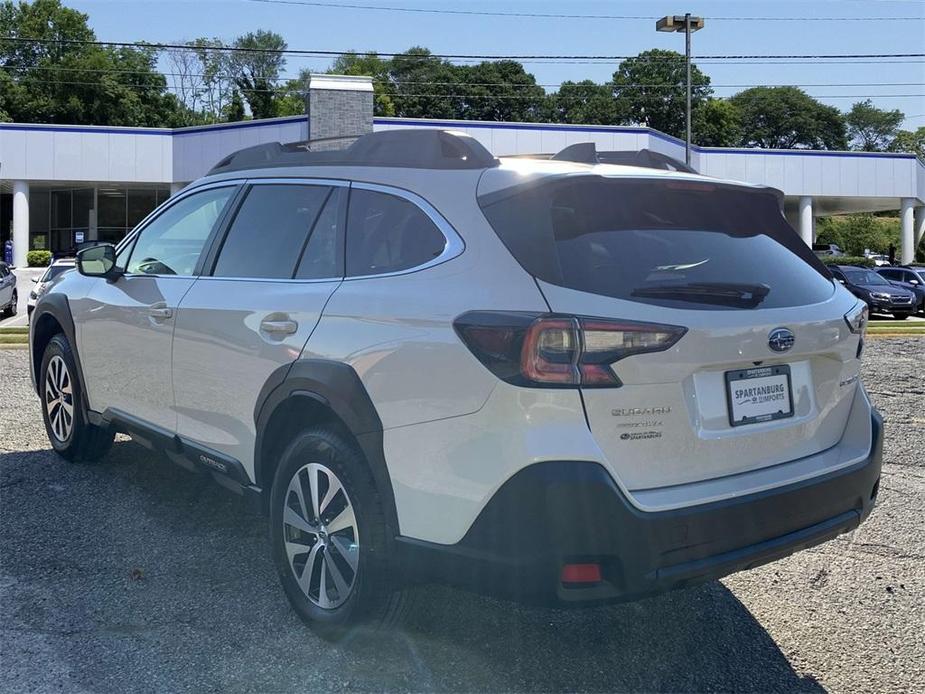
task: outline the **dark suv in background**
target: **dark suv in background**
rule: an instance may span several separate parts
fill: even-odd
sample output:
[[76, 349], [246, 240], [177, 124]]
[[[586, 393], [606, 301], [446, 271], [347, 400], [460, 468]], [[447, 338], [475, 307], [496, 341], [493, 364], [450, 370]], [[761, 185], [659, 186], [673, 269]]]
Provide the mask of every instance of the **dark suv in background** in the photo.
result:
[[917, 304], [915, 295], [910, 291], [892, 283], [872, 269], [853, 266], [838, 265], [829, 267], [834, 277], [856, 296], [866, 302], [871, 313], [892, 314], [895, 319], [904, 320], [914, 313]]
[[901, 266], [899, 267], [887, 267], [877, 268], [876, 272], [893, 284], [913, 293], [916, 297], [917, 311], [925, 314], [925, 267], [917, 266]]

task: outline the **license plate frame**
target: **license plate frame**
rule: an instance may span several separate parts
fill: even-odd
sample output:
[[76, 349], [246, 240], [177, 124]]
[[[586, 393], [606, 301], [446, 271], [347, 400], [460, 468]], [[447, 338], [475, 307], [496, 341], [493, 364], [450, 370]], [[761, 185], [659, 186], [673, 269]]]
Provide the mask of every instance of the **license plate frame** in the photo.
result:
[[[789, 365], [784, 365], [759, 366], [729, 371], [725, 372], [724, 377], [726, 391], [727, 409], [730, 426], [735, 427], [772, 421], [792, 417], [794, 413], [791, 370]], [[784, 376], [786, 384], [786, 396], [789, 409], [781, 409], [752, 416], [743, 415], [740, 419], [736, 420], [735, 399], [733, 393], [733, 384], [744, 381], [770, 378]]]

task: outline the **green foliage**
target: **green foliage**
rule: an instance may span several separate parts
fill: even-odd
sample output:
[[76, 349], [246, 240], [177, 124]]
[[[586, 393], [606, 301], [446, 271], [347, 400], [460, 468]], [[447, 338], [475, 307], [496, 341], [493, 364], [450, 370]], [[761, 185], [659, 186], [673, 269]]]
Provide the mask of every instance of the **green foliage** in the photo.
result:
[[47, 266], [51, 263], [52, 254], [49, 250], [31, 250], [27, 252], [27, 263], [29, 267], [40, 267]]
[[548, 96], [545, 111], [542, 119], [557, 123], [610, 125], [619, 123], [616, 102], [613, 98], [611, 86], [598, 84], [589, 79], [578, 82], [567, 81], [561, 84], [557, 92]]
[[238, 37], [234, 42], [233, 47], [246, 50], [232, 54], [229, 66], [234, 76], [234, 81], [249, 105], [254, 119], [275, 117], [277, 115], [275, 86], [281, 72], [285, 66], [286, 60], [283, 53], [278, 52], [287, 49], [287, 44], [281, 35], [271, 31], [260, 30]]
[[817, 223], [817, 242], [821, 244], [826, 243], [835, 243], [851, 256], [863, 256], [865, 250], [880, 254], [888, 255], [890, 246], [900, 247], [899, 219], [878, 217], [868, 214], [853, 214], [842, 216], [822, 218]]
[[695, 143], [702, 146], [721, 147], [728, 147], [737, 146], [741, 139], [741, 115], [733, 102], [727, 100], [709, 99], [702, 103], [692, 114], [692, 138]]
[[848, 265], [868, 268], [872, 268], [876, 266], [875, 262], [869, 258], [861, 256], [853, 256], [848, 255], [844, 256], [824, 256], [819, 259], [826, 265]]
[[891, 143], [889, 149], [889, 151], [915, 153], [921, 160], [925, 161], [925, 126], [921, 126], [915, 131], [909, 131], [903, 130], [899, 131]]
[[[182, 124], [181, 107], [175, 97], [167, 92], [166, 78], [156, 69], [157, 52], [150, 48], [109, 47], [63, 42], [1, 42], [0, 47], [0, 63], [5, 68], [0, 79], [0, 104], [5, 118], [13, 121], [102, 125], [169, 126]], [[86, 15], [61, 5], [60, 0], [40, 0], [30, 3], [6, 1], [0, 4], [0, 22], [6, 35], [21, 38], [91, 41], [96, 37], [88, 27]]]
[[885, 151], [895, 138], [904, 119], [904, 114], [898, 110], [889, 111], [876, 108], [870, 99], [855, 103], [845, 117], [848, 134], [853, 149], [865, 151]]
[[396, 110], [390, 78], [391, 61], [387, 59], [382, 59], [375, 53], [358, 54], [353, 51], [337, 58], [327, 72], [331, 74], [336, 74], [352, 76], [369, 76], [373, 77], [374, 95], [374, 113], [378, 116], [396, 116]]
[[243, 100], [239, 91], [235, 90], [233, 91], [230, 101], [224, 110], [224, 119], [229, 122], [237, 122], [245, 120], [245, 110]]
[[795, 86], [778, 87], [756, 87], [745, 90], [731, 97], [730, 101], [738, 110], [741, 116], [742, 137], [741, 145], [767, 148], [784, 148], [847, 149], [847, 140], [844, 120], [838, 109], [820, 103]]
[[525, 71], [521, 63], [512, 60], [486, 61], [470, 66], [455, 66], [463, 95], [461, 117], [465, 119], [477, 120], [530, 122], [540, 119], [546, 96], [544, 89], [536, 84], [535, 77]]
[[[613, 75], [612, 85], [620, 122], [643, 124], [676, 137], [685, 137], [686, 91], [686, 65], [684, 56], [674, 51], [653, 49], [623, 61]], [[692, 64], [691, 69], [692, 97], [692, 110], [696, 109], [712, 94], [709, 77]]]

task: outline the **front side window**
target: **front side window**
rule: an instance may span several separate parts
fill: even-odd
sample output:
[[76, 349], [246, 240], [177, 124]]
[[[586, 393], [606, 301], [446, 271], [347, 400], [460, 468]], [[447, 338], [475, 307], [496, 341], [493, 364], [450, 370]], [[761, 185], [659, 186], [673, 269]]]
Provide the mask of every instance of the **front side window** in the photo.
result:
[[170, 207], [142, 229], [136, 241], [125, 271], [130, 274], [172, 275], [185, 276], [192, 275], [204, 246], [212, 230], [235, 190], [233, 186], [209, 189], [189, 195]]
[[774, 193], [714, 183], [643, 179], [620, 179], [589, 175], [528, 183], [478, 197], [484, 214], [505, 245], [528, 272], [551, 284], [619, 299], [676, 308], [707, 310], [773, 308], [819, 303], [832, 296], [833, 288], [828, 271], [785, 221]]
[[281, 279], [291, 279], [314, 226], [332, 190], [325, 186], [286, 184], [254, 185], [247, 194], [230, 227], [220, 250], [213, 273], [217, 277]]
[[350, 195], [346, 238], [347, 274], [354, 277], [389, 273], [410, 269], [424, 264], [440, 256], [446, 247], [446, 238], [430, 219], [418, 206], [407, 200], [390, 194], [355, 188]]

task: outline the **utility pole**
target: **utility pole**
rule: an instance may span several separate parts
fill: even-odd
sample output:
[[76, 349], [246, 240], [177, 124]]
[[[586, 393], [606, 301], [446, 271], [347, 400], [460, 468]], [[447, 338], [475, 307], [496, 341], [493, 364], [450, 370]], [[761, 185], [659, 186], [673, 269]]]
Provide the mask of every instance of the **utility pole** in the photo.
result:
[[691, 33], [704, 28], [704, 20], [700, 17], [693, 17], [689, 12], [682, 16], [666, 16], [656, 21], [656, 30], [662, 32], [685, 32], [686, 91], [686, 129], [685, 152], [685, 163], [690, 167], [691, 159], [691, 115], [692, 105], [691, 62]]

